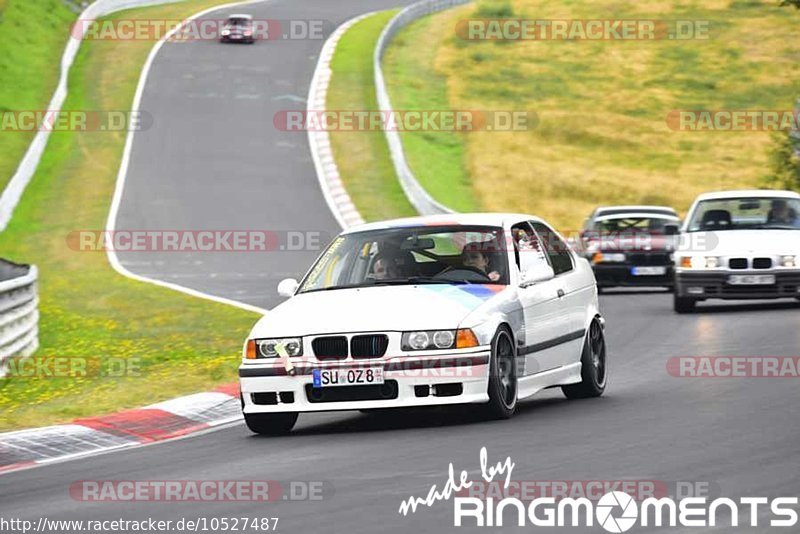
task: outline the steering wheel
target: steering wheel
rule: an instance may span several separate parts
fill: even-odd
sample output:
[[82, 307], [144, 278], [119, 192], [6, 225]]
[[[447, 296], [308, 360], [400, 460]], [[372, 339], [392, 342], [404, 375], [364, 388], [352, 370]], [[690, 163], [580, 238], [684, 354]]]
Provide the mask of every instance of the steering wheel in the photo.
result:
[[458, 281], [465, 280], [471, 282], [482, 282], [491, 281], [488, 275], [482, 271], [480, 269], [468, 266], [461, 266], [457, 267], [449, 267], [434, 276], [433, 278], [437, 279]]

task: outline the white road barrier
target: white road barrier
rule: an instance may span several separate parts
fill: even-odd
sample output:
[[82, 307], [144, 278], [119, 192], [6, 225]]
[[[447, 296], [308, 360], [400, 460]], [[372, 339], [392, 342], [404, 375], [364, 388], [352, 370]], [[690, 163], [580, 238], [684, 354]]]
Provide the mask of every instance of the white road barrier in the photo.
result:
[[[35, 136], [19, 165], [15, 173], [0, 196], [0, 232], [6, 228], [28, 184], [34, 175], [47, 144], [51, 132], [47, 129], [41, 129]], [[86, 22], [116, 12], [128, 9], [179, 2], [183, 0], [97, 0], [84, 10], [79, 16], [79, 20]], [[60, 111], [67, 96], [68, 78], [69, 72], [83, 40], [70, 36], [61, 59], [60, 74], [58, 85], [47, 108], [51, 112]], [[89, 24], [81, 24], [84, 36], [89, 28]]]
[[[389, 112], [393, 109], [385, 83], [381, 65], [382, 58], [390, 42], [399, 31], [412, 22], [429, 14], [467, 3], [472, 0], [423, 0], [407, 7], [390, 20], [382, 32], [377, 42], [373, 57], [375, 82], [379, 109]], [[435, 200], [423, 187], [417, 180], [409, 166], [405, 156], [399, 131], [384, 130], [394, 167], [402, 188], [413, 207], [422, 215], [453, 213], [453, 210]]]
[[4, 375], [3, 361], [13, 356], [30, 356], [38, 347], [38, 323], [37, 268], [33, 266], [24, 266], [13, 264], [0, 260], [0, 321], [0, 378]]

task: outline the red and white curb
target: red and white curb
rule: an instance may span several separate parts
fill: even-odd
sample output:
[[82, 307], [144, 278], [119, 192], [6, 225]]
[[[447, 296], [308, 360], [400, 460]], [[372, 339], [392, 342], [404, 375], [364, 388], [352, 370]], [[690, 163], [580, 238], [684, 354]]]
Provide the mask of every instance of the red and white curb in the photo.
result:
[[[343, 184], [333, 154], [329, 135], [327, 131], [314, 131], [309, 128], [308, 137], [312, 156], [322, 191], [329, 208], [342, 228], [345, 229], [365, 222], [352, 201]], [[327, 93], [332, 74], [330, 65], [338, 42], [347, 30], [360, 21], [376, 13], [370, 12], [351, 19], [337, 28], [324, 44], [313, 76], [307, 101], [308, 116], [325, 110]]]
[[0, 434], [0, 474], [35, 466], [123, 448], [139, 446], [184, 436], [214, 427], [242, 420], [238, 382], [220, 387], [213, 391], [181, 397], [144, 407], [107, 415], [79, 419], [67, 424]]

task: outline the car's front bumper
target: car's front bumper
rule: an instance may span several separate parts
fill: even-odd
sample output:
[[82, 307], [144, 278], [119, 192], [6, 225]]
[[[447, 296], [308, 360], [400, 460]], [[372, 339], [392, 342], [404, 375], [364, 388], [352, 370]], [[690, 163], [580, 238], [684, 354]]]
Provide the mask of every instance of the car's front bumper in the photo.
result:
[[[487, 346], [473, 352], [421, 357], [407, 356], [374, 360], [331, 362], [304, 362], [294, 364], [294, 376], [290, 375], [281, 360], [272, 360], [267, 363], [244, 363], [239, 370], [244, 413], [306, 412], [430, 406], [488, 402], [488, 384], [490, 351]], [[312, 370], [329, 368], [344, 369], [352, 367], [362, 368], [384, 366], [384, 386], [354, 386], [313, 388]]]
[[254, 41], [254, 38], [252, 36], [236, 35], [230, 35], [226, 36], [221, 36], [220, 41], [224, 43], [227, 42], [240, 42], [249, 43]]
[[[800, 269], [776, 271], [768, 270], [734, 270], [694, 272], [678, 271], [675, 276], [675, 290], [676, 296], [700, 299], [721, 299], [734, 300], [788, 298], [800, 298]], [[730, 275], [775, 275], [775, 284], [765, 285], [733, 285], [728, 282]]]
[[599, 263], [592, 266], [598, 286], [603, 287], [628, 286], [635, 287], [671, 287], [674, 283], [674, 270], [672, 265], [652, 266], [647, 267], [664, 267], [666, 273], [659, 275], [633, 275], [633, 265], [626, 263]]

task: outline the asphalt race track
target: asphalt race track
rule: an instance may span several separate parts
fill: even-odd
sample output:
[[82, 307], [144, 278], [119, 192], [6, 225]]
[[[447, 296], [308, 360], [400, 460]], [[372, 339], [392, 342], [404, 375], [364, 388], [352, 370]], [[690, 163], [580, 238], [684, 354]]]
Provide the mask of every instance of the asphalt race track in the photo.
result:
[[[675, 315], [668, 293], [619, 291], [601, 296], [602, 311], [606, 317], [611, 378], [606, 396], [596, 400], [568, 401], [554, 389], [521, 404], [514, 419], [500, 422], [477, 421], [469, 409], [393, 414], [302, 414], [293, 435], [279, 438], [255, 437], [242, 424], [176, 441], [0, 475], [0, 510], [5, 517], [96, 520], [258, 517], [279, 517], [279, 533], [443, 532], [453, 529], [452, 503], [438, 503], [405, 517], [397, 513], [401, 501], [411, 495], [425, 497], [431, 485], [445, 483], [449, 462], [479, 478], [479, 450], [486, 446], [490, 462], [513, 458], [513, 480], [635, 480], [707, 482], [713, 496], [800, 496], [800, 392], [796, 378], [709, 379], [672, 377], [667, 371], [667, 360], [677, 356], [800, 356], [800, 302], [701, 304], [694, 315]], [[304, 135], [275, 133], [270, 120], [275, 110], [302, 108], [275, 98], [287, 94], [305, 97], [320, 41], [258, 43], [253, 46], [221, 46], [206, 42], [166, 46], [155, 62], [142, 107], [157, 116], [157, 126], [137, 139], [117, 228], [279, 228], [335, 232], [337, 227], [320, 194]], [[122, 258], [133, 271], [261, 306], [273, 306], [276, 280], [305, 270], [315, 252], [265, 255], [208, 254], [202, 257], [169, 253], [143, 260], [132, 253]], [[322, 501], [258, 503], [79, 502], [70, 497], [69, 485], [78, 480], [180, 480], [234, 480], [323, 481], [333, 490]], [[358, 13], [392, 5], [392, 1], [278, 1], [246, 8], [256, 16], [275, 18], [324, 18], [338, 23]], [[685, 529], [694, 532], [788, 532], [763, 526], [755, 529]], [[579, 531], [605, 532], [598, 527]]]
[[[136, 134], [115, 229], [160, 231], [233, 230], [274, 232], [282, 246], [293, 248], [298, 241], [287, 243], [287, 230], [299, 233], [304, 241], [319, 238], [323, 247], [341, 230], [322, 197], [305, 132], [280, 132], [273, 125], [273, 117], [278, 111], [303, 110], [323, 39], [264, 40], [253, 45], [237, 44], [225, 45], [207, 40], [164, 44], [152, 65], [140, 107], [155, 118], [152, 127]], [[271, 252], [122, 252], [117, 255], [124, 266], [134, 273], [270, 309], [280, 301], [275, 291], [276, 283], [289, 276], [301, 277], [319, 253], [318, 246], [307, 250], [275, 250]], [[307, 1], [271, 0], [265, 2], [215, 11], [202, 18], [219, 20], [231, 13], [246, 12], [261, 20], [324, 21], [325, 39], [332, 29], [358, 14], [403, 5], [403, 0], [319, 0]]]

